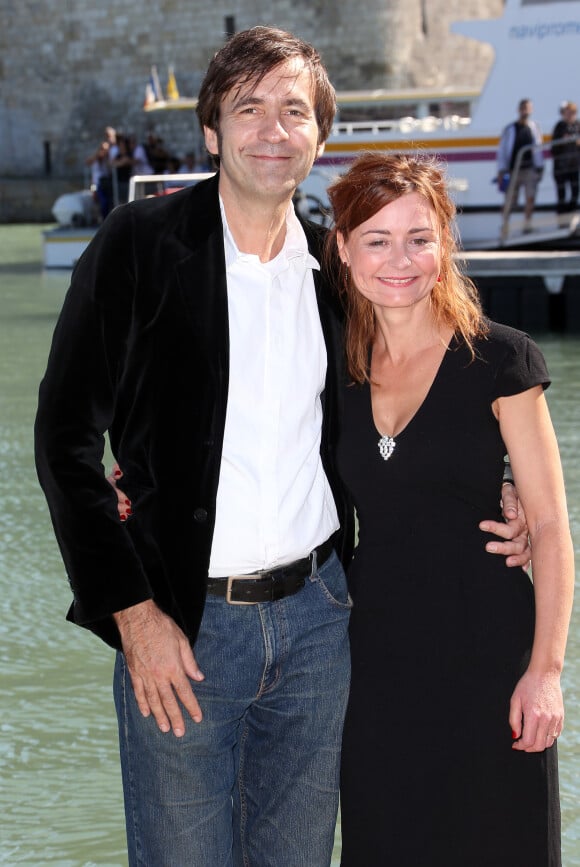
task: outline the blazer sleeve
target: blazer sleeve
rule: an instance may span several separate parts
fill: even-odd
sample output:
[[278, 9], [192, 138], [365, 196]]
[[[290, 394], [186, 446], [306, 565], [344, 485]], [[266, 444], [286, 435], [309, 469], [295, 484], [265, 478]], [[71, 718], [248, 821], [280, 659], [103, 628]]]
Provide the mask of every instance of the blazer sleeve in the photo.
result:
[[132, 246], [129, 210], [123, 207], [110, 215], [77, 265], [55, 329], [46, 372], [40, 387], [38, 409], [35, 424], [35, 458], [39, 480], [47, 499], [51, 517], [74, 597], [74, 621], [86, 626], [152, 596], [143, 568], [126, 528], [119, 518], [115, 493], [105, 477], [103, 459], [105, 436], [114, 416], [116, 384], [121, 374], [129, 336], [135, 283], [130, 252]]

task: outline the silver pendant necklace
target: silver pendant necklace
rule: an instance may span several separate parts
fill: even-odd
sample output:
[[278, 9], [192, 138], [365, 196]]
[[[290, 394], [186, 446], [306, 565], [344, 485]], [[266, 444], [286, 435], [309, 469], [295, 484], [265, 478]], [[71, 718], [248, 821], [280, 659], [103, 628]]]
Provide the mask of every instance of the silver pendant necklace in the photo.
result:
[[382, 435], [378, 442], [378, 446], [379, 450], [381, 456], [385, 461], [389, 459], [393, 453], [396, 446], [395, 438], [387, 435]]

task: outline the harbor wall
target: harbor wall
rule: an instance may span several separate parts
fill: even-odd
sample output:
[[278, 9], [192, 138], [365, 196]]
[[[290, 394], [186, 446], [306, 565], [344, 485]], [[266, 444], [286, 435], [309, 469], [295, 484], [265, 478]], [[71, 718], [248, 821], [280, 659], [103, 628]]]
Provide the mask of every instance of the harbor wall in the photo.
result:
[[202, 144], [193, 112], [171, 112], [153, 115], [143, 113], [144, 93], [152, 65], [157, 65], [162, 88], [166, 87], [168, 66], [173, 65], [180, 95], [195, 95], [212, 54], [222, 45], [226, 34], [260, 23], [284, 27], [314, 43], [320, 50], [337, 89], [459, 86], [477, 88], [483, 84], [493, 58], [491, 47], [449, 32], [452, 21], [501, 16], [504, 0], [249, 0], [215, 0], [210, 4], [185, 0], [99, 0], [49, 0], [20, 3], [15, 0], [0, 0], [0, 177], [82, 177], [85, 158], [100, 141], [106, 124], [143, 137], [152, 126], [178, 156]]
[[78, 190], [81, 186], [81, 181], [77, 176], [66, 178], [28, 177], [16, 178], [0, 178], [0, 223], [51, 223], [55, 221], [51, 210], [55, 201], [60, 195]]
[[474, 277], [474, 282], [478, 289], [485, 312], [491, 319], [532, 334], [550, 332], [580, 336], [580, 274], [571, 274], [565, 277], [559, 293], [548, 292], [540, 269], [537, 276], [512, 276]]

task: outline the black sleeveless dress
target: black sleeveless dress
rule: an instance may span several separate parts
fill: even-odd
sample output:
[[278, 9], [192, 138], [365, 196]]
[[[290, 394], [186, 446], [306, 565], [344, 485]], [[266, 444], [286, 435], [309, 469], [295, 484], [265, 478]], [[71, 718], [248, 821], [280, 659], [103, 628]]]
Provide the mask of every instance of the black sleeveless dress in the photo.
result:
[[505, 449], [491, 405], [495, 398], [515, 394], [550, 380], [539, 348], [524, 333], [492, 323], [488, 340], [477, 341], [475, 362], [464, 345], [453, 338], [425, 401], [398, 437], [392, 455], [385, 461], [379, 451], [368, 386], [346, 386], [339, 459], [340, 472], [353, 497], [360, 524], [359, 544], [348, 574], [354, 605], [351, 616], [352, 684], [344, 736], [341, 783], [342, 867], [558, 867], [561, 863], [557, 757], [556, 746], [536, 755], [513, 751], [508, 715], [511, 694], [529, 659], [534, 627], [534, 603], [532, 583], [522, 569], [508, 569], [502, 557], [485, 552], [487, 537], [477, 526], [482, 519], [501, 520], [499, 502]]

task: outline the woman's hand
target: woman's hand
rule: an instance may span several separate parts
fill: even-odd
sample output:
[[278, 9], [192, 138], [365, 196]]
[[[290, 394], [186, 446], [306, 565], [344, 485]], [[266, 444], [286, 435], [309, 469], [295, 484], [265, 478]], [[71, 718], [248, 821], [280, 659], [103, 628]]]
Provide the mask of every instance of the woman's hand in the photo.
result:
[[555, 672], [539, 674], [528, 670], [519, 681], [511, 698], [509, 720], [512, 729], [513, 749], [528, 752], [540, 752], [553, 745], [554, 741], [562, 732], [564, 720], [564, 709], [559, 674]]
[[118, 464], [116, 462], [112, 468], [111, 473], [106, 477], [114, 489], [117, 497], [119, 517], [122, 522], [126, 521], [128, 517], [132, 514], [131, 502], [123, 491], [119, 488], [117, 483], [121, 479], [123, 474]]

